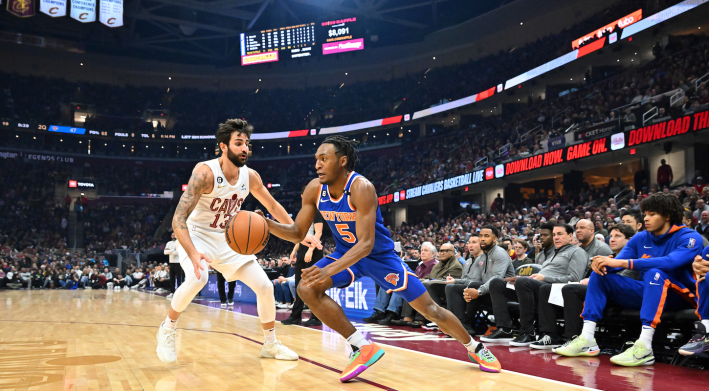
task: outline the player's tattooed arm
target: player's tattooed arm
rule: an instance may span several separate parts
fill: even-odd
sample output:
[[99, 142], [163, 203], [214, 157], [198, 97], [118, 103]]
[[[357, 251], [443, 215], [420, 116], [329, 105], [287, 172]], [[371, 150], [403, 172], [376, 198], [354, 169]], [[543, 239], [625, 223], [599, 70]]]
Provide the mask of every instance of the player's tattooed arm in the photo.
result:
[[207, 165], [201, 165], [195, 169], [189, 181], [187, 189], [181, 197], [173, 217], [173, 229], [176, 233], [178, 229], [187, 229], [187, 219], [196, 206], [202, 194], [213, 186], [213, 174]]

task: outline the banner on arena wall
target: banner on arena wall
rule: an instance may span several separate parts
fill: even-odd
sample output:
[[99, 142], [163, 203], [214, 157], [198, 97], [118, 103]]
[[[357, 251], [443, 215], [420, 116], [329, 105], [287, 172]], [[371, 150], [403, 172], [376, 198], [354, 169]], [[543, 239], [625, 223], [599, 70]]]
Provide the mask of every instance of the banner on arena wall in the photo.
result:
[[8, 0], [7, 7], [7, 11], [16, 16], [24, 18], [31, 17], [35, 15], [35, 4], [34, 0]]
[[559, 148], [565, 146], [566, 142], [566, 140], [565, 136], [559, 136], [557, 137], [549, 138], [548, 141], [548, 146], [549, 150], [551, 150]]
[[96, 0], [72, 0], [71, 5], [71, 18], [83, 23], [95, 22], [96, 18]]
[[609, 135], [618, 131], [619, 127], [618, 121], [613, 121], [611, 122], [606, 122], [599, 124], [580, 130], [574, 132], [574, 140], [577, 141], [599, 137], [605, 136]]
[[101, 23], [109, 27], [119, 27], [123, 26], [123, 0], [100, 0], [100, 16], [99, 18]]
[[45, 14], [51, 17], [62, 17], [66, 16], [67, 0], [40, 0], [40, 11]]

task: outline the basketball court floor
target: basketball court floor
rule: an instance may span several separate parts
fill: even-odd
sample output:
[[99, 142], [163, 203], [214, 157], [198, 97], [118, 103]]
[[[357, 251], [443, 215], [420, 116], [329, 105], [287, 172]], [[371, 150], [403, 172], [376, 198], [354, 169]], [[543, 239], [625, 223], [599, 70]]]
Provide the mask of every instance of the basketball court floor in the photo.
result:
[[[327, 328], [311, 328], [277, 325], [278, 338], [300, 355], [300, 361], [285, 362], [261, 358], [259, 354], [263, 337], [254, 305], [239, 303], [227, 310], [220, 309], [218, 302], [196, 299], [179, 319], [177, 339], [178, 363], [169, 365], [160, 362], [155, 352], [157, 327], [165, 317], [170, 302], [161, 296], [147, 292], [92, 290], [52, 291], [0, 291], [0, 390], [365, 390], [567, 390], [590, 389], [617, 390], [657, 390], [706, 389], [707, 371], [658, 364], [642, 368], [623, 368], [612, 366], [605, 355], [597, 358], [563, 358], [546, 351], [489, 345], [503, 365], [503, 372], [499, 374], [484, 373], [468, 360], [462, 346], [441, 334], [403, 328], [356, 324], [386, 350], [384, 358], [352, 383], [339, 383], [338, 375], [347, 364], [347, 349], [344, 339]], [[288, 311], [279, 311], [278, 320], [286, 319]]]

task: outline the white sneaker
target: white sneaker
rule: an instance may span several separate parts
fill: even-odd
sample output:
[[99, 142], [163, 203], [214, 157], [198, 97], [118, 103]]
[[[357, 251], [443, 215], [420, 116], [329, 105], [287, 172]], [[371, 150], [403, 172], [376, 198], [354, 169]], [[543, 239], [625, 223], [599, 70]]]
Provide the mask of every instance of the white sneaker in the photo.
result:
[[175, 294], [171, 293], [167, 296], [166, 297], [167, 299], [171, 299], [174, 295]]
[[138, 290], [136, 289], [138, 289], [138, 285], [133, 285], [135, 286], [131, 286], [130, 289]]
[[294, 361], [299, 359], [299, 356], [294, 352], [288, 348], [283, 345], [280, 340], [273, 343], [264, 343], [261, 352], [261, 356], [267, 358], [274, 358], [278, 360]]
[[234, 305], [234, 301], [232, 300], [228, 300], [227, 302], [228, 306], [232, 306]]
[[276, 303], [276, 308], [281, 309], [288, 309], [287, 305], [280, 303]]
[[157, 293], [161, 293], [165, 291], [161, 288], [158, 288], [154, 291]]
[[156, 336], [158, 344], [156, 350], [158, 357], [162, 362], [170, 364], [177, 361], [175, 345], [176, 330], [164, 327], [164, 321], [160, 326]]
[[129, 291], [131, 289], [127, 286], [124, 286], [123, 290], [125, 291]]
[[112, 289], [114, 289], [114, 291], [119, 291], [121, 290], [120, 286], [116, 286]]
[[293, 308], [293, 304], [287, 304], [287, 309], [292, 309]]
[[227, 303], [221, 303], [221, 305], [220, 305], [222, 309], [226, 309], [227, 307]]

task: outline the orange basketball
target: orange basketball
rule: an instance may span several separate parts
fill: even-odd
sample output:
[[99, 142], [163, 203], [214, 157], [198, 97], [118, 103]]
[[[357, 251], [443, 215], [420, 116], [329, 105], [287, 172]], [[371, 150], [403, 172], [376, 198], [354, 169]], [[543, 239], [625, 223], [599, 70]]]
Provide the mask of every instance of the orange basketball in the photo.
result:
[[246, 255], [251, 255], [260, 252], [267, 244], [270, 236], [267, 224], [264, 218], [254, 212], [246, 211], [238, 211], [232, 218], [228, 220], [225, 231], [225, 238], [230, 248], [239, 254]]

